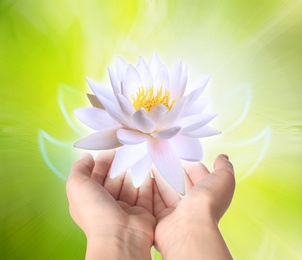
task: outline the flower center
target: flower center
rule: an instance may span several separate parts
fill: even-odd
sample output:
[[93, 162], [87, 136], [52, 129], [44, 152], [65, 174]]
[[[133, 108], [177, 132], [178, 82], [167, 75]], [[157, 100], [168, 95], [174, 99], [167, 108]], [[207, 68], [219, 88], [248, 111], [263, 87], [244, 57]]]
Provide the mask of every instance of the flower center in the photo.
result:
[[152, 86], [148, 88], [141, 87], [137, 89], [136, 98], [134, 94], [132, 97], [132, 101], [133, 107], [137, 110], [141, 108], [143, 108], [147, 111], [149, 112], [150, 111], [157, 106], [161, 104], [165, 105], [169, 111], [173, 107], [176, 101], [174, 99], [171, 103], [171, 98], [170, 93], [167, 89], [163, 92], [162, 86], [155, 94], [154, 87], [155, 86]]

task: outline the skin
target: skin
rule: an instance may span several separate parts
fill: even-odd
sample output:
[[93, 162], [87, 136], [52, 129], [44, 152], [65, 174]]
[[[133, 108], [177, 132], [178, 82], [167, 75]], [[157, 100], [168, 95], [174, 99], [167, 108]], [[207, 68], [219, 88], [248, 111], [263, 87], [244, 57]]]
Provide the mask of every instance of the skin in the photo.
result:
[[157, 173], [155, 174], [157, 182], [154, 191], [154, 215], [157, 220], [155, 231], [154, 243], [157, 249], [161, 252], [163, 259], [233, 259], [218, 228], [219, 221], [231, 203], [235, 187], [234, 170], [226, 155], [219, 155], [214, 162], [214, 170], [211, 174], [208, 169], [201, 163], [190, 163], [185, 166], [187, 174], [187, 194], [182, 198], [163, 181]]
[[106, 255], [106, 259], [151, 259], [150, 250], [153, 244], [156, 221], [153, 215], [153, 205], [152, 182], [150, 178], [138, 189], [134, 188], [131, 181], [130, 176], [125, 174], [113, 180], [108, 176], [108, 172], [115, 153], [112, 151], [100, 153], [95, 162], [90, 154], [85, 154], [82, 159], [76, 162], [73, 166], [67, 184], [66, 189], [70, 207], [70, 213], [73, 219], [84, 232], [87, 238], [87, 244], [86, 259], [99, 259]]
[[141, 187], [137, 189], [133, 187], [129, 173], [113, 179], [110, 178], [108, 174], [115, 152], [111, 151], [104, 151], [94, 160], [91, 155], [87, 154], [73, 165], [66, 188], [72, 218], [84, 232], [87, 238], [86, 259], [100, 259], [104, 256], [108, 259], [151, 259], [150, 250], [153, 244], [162, 255], [163, 259], [232, 259], [231, 255], [218, 228], [219, 221], [230, 205], [235, 187], [235, 181], [233, 167], [226, 155], [219, 155], [214, 163], [214, 170], [211, 174], [208, 169], [200, 163], [189, 163], [185, 165], [187, 190], [186, 196], [181, 197], [161, 178], [156, 169], [152, 170], [155, 178], [147, 178]]

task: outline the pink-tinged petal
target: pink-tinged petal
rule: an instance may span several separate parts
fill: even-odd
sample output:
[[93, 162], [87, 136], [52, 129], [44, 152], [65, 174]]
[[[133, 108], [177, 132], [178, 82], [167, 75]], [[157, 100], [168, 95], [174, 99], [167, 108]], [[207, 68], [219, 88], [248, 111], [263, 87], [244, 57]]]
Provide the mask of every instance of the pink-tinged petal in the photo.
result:
[[100, 130], [89, 135], [76, 142], [74, 145], [77, 148], [79, 148], [91, 150], [103, 150], [116, 148], [121, 146], [122, 145], [118, 140], [116, 135], [117, 131], [120, 128], [114, 128], [108, 129], [109, 128], [101, 130]]
[[173, 140], [174, 145], [177, 152], [180, 158], [184, 160], [191, 161], [201, 161], [203, 157], [203, 150], [200, 142], [199, 139], [194, 138], [190, 138], [182, 135], [177, 135]]
[[152, 132], [155, 128], [156, 127], [156, 123], [151, 119], [147, 116], [146, 112], [141, 109], [135, 112], [133, 116], [133, 122], [135, 126], [135, 128], [144, 133], [148, 133]]
[[130, 102], [129, 99], [124, 96], [120, 94], [117, 97], [121, 110], [124, 114], [126, 117], [131, 118], [136, 111], [133, 106]]
[[194, 131], [187, 133], [183, 134], [186, 136], [194, 138], [201, 138], [216, 135], [221, 133], [221, 132], [209, 126], [203, 126], [203, 127]]
[[180, 120], [179, 120], [178, 124], [183, 127], [182, 131], [180, 132], [183, 134], [191, 132], [196, 130], [204, 126], [216, 117], [216, 114], [209, 114], [203, 113], [205, 114], [199, 114], [191, 116], [185, 117], [184, 117]]
[[120, 128], [117, 132], [117, 137], [120, 143], [127, 145], [139, 144], [145, 141], [149, 138], [149, 135], [141, 133], [141, 132], [133, 130], [121, 129]]
[[208, 104], [208, 100], [203, 99], [199, 99], [195, 101], [192, 105], [186, 112], [184, 115], [185, 116], [189, 116], [198, 114], [202, 113]]
[[115, 73], [112, 67], [108, 67], [108, 71], [110, 80], [112, 87], [113, 91], [116, 97], [120, 92], [120, 89], [119, 84], [116, 77]]
[[147, 141], [149, 154], [159, 172], [164, 179], [177, 191], [182, 194], [186, 193], [185, 192], [185, 184], [184, 171], [180, 160], [174, 148], [174, 145], [167, 140], [159, 140], [157, 139], [153, 140]]
[[118, 57], [116, 61], [116, 69], [117, 77], [119, 80], [121, 82], [126, 80], [126, 72], [128, 68], [129, 64], [124, 60], [120, 57]]
[[139, 161], [134, 165], [131, 167], [130, 171], [132, 179], [133, 184], [136, 188], [140, 187], [145, 180], [148, 176], [148, 174], [150, 178], [150, 169], [152, 165], [152, 161], [149, 155], [147, 154]]
[[110, 170], [110, 178], [114, 178], [125, 172], [143, 158], [147, 153], [146, 143], [140, 143], [142, 144], [134, 145], [125, 145], [120, 148], [117, 150], [113, 161]]
[[[103, 86], [95, 81], [92, 80], [87, 77], [86, 78], [88, 83], [90, 87], [97, 97], [102, 96], [102, 99], [106, 99], [114, 103], [116, 103], [116, 100], [114, 95], [112, 91], [107, 88], [108, 87]], [[101, 102], [102, 104], [102, 100], [100, 100]]]
[[158, 90], [161, 86], [163, 89], [163, 91], [168, 90], [169, 90], [169, 76], [168, 71], [165, 65], [161, 65], [157, 72], [157, 73], [154, 79], [154, 88]]
[[153, 78], [150, 71], [148, 66], [144, 60], [140, 57], [139, 58], [138, 63], [136, 67], [136, 69], [140, 75], [144, 87], [151, 87], [153, 84]]
[[155, 52], [154, 52], [148, 64], [151, 74], [153, 78], [154, 79], [160, 66], [161, 66], [161, 62], [159, 57], [157, 53]]
[[154, 137], [160, 139], [169, 139], [173, 137], [179, 133], [181, 129], [181, 127], [177, 126], [173, 127], [172, 127], [168, 129], [161, 131], [151, 134]]
[[77, 117], [81, 121], [89, 127], [95, 130], [98, 130], [106, 128], [111, 128], [121, 126], [114, 120], [113, 120], [111, 116], [105, 110], [94, 107], [88, 107], [86, 108], [80, 108], [75, 110], [74, 112]]
[[138, 88], [143, 86], [143, 84], [139, 74], [136, 70], [132, 65], [129, 65], [129, 66], [126, 73], [126, 85], [128, 89], [130, 95], [132, 95], [136, 93]]
[[159, 123], [165, 116], [168, 112], [168, 108], [164, 105], [161, 104], [159, 105], [154, 108], [147, 114], [149, 118], [151, 118], [155, 123]]

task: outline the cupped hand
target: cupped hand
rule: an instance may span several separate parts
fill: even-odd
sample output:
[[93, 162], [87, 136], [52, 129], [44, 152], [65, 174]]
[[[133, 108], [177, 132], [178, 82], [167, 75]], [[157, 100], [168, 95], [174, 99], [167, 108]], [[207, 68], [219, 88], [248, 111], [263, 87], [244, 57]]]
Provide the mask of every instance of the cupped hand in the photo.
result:
[[168, 186], [160, 177], [155, 168], [154, 173], [156, 182], [154, 182], [154, 215], [157, 220], [154, 242], [159, 251], [166, 250], [167, 248], [177, 244], [177, 238], [181, 239], [185, 242], [185, 238], [180, 236], [186, 233], [185, 229], [194, 228], [199, 229], [208, 226], [217, 226], [219, 221], [231, 203], [235, 187], [235, 182], [233, 166], [226, 155], [219, 155], [214, 162], [214, 171], [211, 173], [202, 163], [189, 163], [185, 166], [187, 191], [185, 196], [182, 197]]
[[126, 236], [140, 240], [148, 246], [151, 247], [153, 243], [154, 230], [156, 222], [153, 213], [153, 199], [152, 182], [150, 178], [138, 189], [134, 188], [129, 174], [125, 174], [114, 179], [110, 178], [109, 174], [110, 167], [115, 153], [112, 149], [111, 151], [104, 151], [99, 154], [95, 161], [91, 155], [85, 154], [82, 159], [76, 162], [72, 167], [66, 188], [68, 198], [70, 207], [70, 213], [75, 222], [81, 227], [88, 239], [91, 237], [103, 237], [107, 238], [112, 234], [119, 235], [122, 239]]

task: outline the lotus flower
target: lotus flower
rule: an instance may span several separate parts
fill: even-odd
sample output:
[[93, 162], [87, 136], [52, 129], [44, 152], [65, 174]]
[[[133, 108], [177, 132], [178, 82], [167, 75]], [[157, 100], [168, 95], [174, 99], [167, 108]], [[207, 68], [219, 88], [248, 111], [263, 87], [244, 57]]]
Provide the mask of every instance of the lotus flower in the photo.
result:
[[200, 161], [203, 157], [203, 150], [199, 138], [215, 135], [221, 132], [207, 125], [216, 115], [204, 112], [206, 103], [199, 98], [208, 82], [208, 78], [202, 85], [185, 96], [187, 80], [187, 67], [182, 65], [181, 61], [176, 64], [169, 73], [155, 52], [148, 63], [140, 57], [135, 68], [119, 57], [116, 62], [116, 72], [109, 66], [108, 71], [113, 91], [92, 80], [87, 78], [88, 83], [95, 95], [88, 95], [93, 107], [81, 108], [75, 111], [76, 116], [85, 124], [96, 131], [75, 143], [75, 147], [91, 150], [102, 150], [120, 147], [117, 151], [110, 170], [110, 177], [114, 178], [130, 169], [132, 180], [135, 187], [139, 187], [150, 174], [150, 169], [153, 163], [161, 175], [179, 194], [185, 194], [185, 175], [181, 160]]

